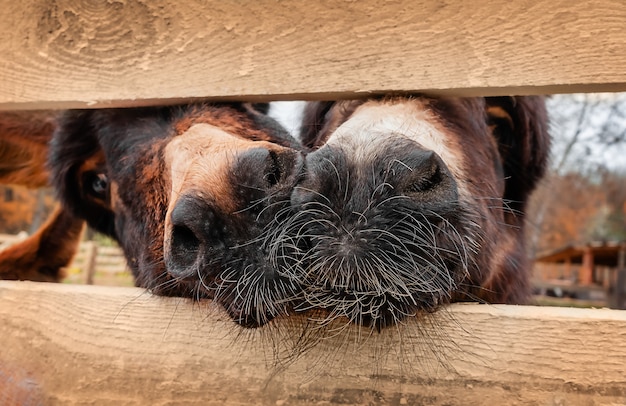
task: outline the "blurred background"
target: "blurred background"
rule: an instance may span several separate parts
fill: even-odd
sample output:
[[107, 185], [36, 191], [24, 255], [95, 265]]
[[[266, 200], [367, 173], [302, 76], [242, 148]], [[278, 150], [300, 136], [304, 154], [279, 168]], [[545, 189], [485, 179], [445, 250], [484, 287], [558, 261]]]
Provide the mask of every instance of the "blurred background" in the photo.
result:
[[624, 291], [626, 286], [625, 268], [626, 244], [626, 94], [621, 93], [556, 95], [547, 99], [550, 117], [553, 145], [550, 169], [546, 177], [532, 196], [528, 212], [527, 242], [530, 257], [535, 259], [533, 281], [538, 302], [546, 304], [564, 304], [586, 306], [607, 306], [625, 309]]

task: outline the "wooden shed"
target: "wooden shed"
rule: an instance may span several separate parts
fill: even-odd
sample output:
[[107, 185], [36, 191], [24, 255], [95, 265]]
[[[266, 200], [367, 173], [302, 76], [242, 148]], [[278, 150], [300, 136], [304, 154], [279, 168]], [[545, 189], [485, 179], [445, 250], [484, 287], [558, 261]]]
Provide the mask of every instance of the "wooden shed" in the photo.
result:
[[548, 282], [555, 279], [568, 279], [572, 284], [569, 288], [584, 291], [594, 286], [603, 288], [606, 292], [610, 307], [622, 309], [626, 308], [626, 301], [624, 296], [626, 292], [626, 242], [620, 241], [600, 241], [577, 245], [571, 245], [540, 255], [535, 259], [535, 263], [552, 265], [539, 275], [535, 275], [541, 282]]

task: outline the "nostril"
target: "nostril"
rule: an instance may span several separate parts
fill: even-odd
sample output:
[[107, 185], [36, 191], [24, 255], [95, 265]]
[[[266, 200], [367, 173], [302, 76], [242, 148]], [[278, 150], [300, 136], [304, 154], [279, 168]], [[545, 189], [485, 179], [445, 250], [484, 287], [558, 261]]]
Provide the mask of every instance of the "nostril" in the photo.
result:
[[430, 196], [437, 199], [453, 198], [456, 193], [456, 185], [446, 165], [438, 155], [432, 151], [416, 151], [410, 159], [411, 165], [411, 169], [402, 188], [403, 193], [414, 196]]
[[178, 225], [173, 227], [171, 237], [171, 243], [168, 265], [170, 272], [180, 276], [187, 276], [195, 269], [194, 265], [198, 259], [200, 251], [201, 242], [196, 236], [192, 230], [185, 226]]
[[206, 199], [193, 195], [180, 197], [170, 215], [171, 224], [169, 244], [166, 248], [166, 267], [171, 274], [180, 277], [188, 277], [197, 274], [215, 252], [225, 246], [224, 240], [220, 230], [221, 224], [215, 212]]
[[266, 161], [266, 165], [264, 178], [269, 186], [272, 187], [279, 183], [282, 177], [282, 173], [284, 169], [284, 165], [279, 158], [278, 154], [273, 151], [269, 151]]
[[411, 182], [407, 188], [405, 188], [405, 192], [409, 193], [414, 192], [425, 192], [434, 188], [442, 181], [443, 175], [437, 158], [434, 153], [430, 152], [428, 156], [420, 164], [420, 166], [414, 169], [414, 173], [411, 177]]
[[303, 159], [299, 152], [290, 149], [276, 146], [272, 149], [266, 148], [253, 148], [245, 151], [237, 155], [236, 160], [231, 169], [231, 174], [234, 184], [239, 185], [244, 198], [250, 200], [250, 198], [258, 199], [270, 189], [275, 190], [278, 188], [287, 187], [294, 182], [302, 164]]

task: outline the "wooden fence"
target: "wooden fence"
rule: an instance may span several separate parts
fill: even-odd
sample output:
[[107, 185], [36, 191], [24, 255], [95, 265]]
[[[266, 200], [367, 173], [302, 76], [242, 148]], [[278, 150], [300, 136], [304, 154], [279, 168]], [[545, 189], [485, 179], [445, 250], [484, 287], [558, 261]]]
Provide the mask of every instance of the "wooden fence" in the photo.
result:
[[[212, 100], [278, 100], [353, 97], [391, 91], [416, 91], [462, 95], [495, 95], [590, 91], [626, 90], [626, 8], [620, 0], [581, 1], [547, 0], [529, 1], [483, 0], [477, 2], [344, 0], [303, 1], [245, 0], [235, 2], [179, 0], [135, 0], [100, 2], [5, 0], [0, 20], [0, 109], [132, 106], [205, 98]], [[0, 403], [83, 404], [291, 404], [558, 405], [626, 405], [626, 313], [622, 311], [475, 305], [455, 305], [417, 323], [365, 339], [356, 328], [325, 339], [293, 361], [300, 337], [296, 320], [257, 330], [239, 330], [213, 305], [176, 298], [159, 298], [139, 289], [0, 282]]]
[[115, 285], [122, 284], [130, 284], [131, 276], [126, 260], [121, 249], [116, 246], [104, 246], [92, 241], [88, 241], [80, 244], [77, 254], [66, 273], [68, 274], [66, 280], [73, 281], [80, 281], [87, 284], [111, 284]]
[[[80, 243], [76, 256], [66, 270], [66, 276], [65, 281], [71, 283], [97, 284], [104, 285], [132, 285], [132, 277], [122, 250], [116, 246], [111, 246], [101, 245], [94, 241], [86, 241]], [[0, 251], [6, 247], [27, 237], [27, 234], [10, 235], [12, 234], [0, 234]]]
[[14, 243], [18, 242], [28, 237], [28, 235], [25, 231], [21, 233], [17, 234], [0, 234], [0, 250], [1, 250], [9, 246]]

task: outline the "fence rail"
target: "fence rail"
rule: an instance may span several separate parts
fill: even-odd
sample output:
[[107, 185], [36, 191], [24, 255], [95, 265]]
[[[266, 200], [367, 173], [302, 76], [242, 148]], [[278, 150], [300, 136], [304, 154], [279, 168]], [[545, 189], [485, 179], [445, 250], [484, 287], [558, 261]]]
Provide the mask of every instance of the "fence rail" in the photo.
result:
[[24, 232], [17, 234], [0, 234], [0, 250], [4, 249], [11, 245], [12, 244], [20, 241], [28, 237], [28, 234]]
[[90, 241], [80, 243], [79, 249], [72, 263], [69, 267], [69, 279], [75, 279], [76, 276], [75, 271], [79, 271], [82, 278], [86, 284], [98, 284], [97, 279], [109, 279], [118, 276], [126, 276], [130, 277], [130, 272], [122, 250], [118, 247], [105, 246], [99, 245], [96, 242]]
[[[77, 253], [72, 262], [67, 269], [67, 282], [76, 283], [115, 285], [132, 285], [132, 277], [122, 250], [116, 246], [112, 246], [100, 245], [93, 241], [85, 241], [80, 243]], [[0, 250], [8, 247], [12, 244], [18, 242], [27, 237], [26, 233], [21, 233], [16, 235], [8, 234], [0, 234]]]
[[251, 100], [286, 100], [358, 97], [375, 92], [412, 91], [466, 95], [544, 94], [557, 92], [626, 90], [626, 29], [626, 9], [620, 0], [581, 1], [547, 0], [531, 1], [492, 0], [473, 2], [471, 8], [461, 1], [388, 1], [382, 6], [378, 0], [348, 1], [264, 0], [243, 2], [158, 0], [89, 3], [56, 1], [22, 0], [18, 2], [5, 1], [0, 22], [0, 52], [0, 109], [132, 106], [174, 102], [196, 98]]
[[0, 285], [0, 350], [0, 371], [27, 371], [33, 390], [43, 404], [184, 404], [221, 405], [225, 404], [312, 405], [326, 404], [455, 405], [537, 404], [554, 405], [617, 405], [626, 402], [626, 344], [626, 311], [467, 304], [454, 305], [417, 323], [404, 325], [403, 330], [391, 329], [369, 336], [356, 328], [330, 331], [313, 349], [302, 344], [302, 353], [293, 351], [305, 336], [296, 321], [254, 330], [240, 330], [222, 311], [209, 302], [192, 302], [186, 299], [155, 297], [141, 289], [2, 281]]

